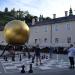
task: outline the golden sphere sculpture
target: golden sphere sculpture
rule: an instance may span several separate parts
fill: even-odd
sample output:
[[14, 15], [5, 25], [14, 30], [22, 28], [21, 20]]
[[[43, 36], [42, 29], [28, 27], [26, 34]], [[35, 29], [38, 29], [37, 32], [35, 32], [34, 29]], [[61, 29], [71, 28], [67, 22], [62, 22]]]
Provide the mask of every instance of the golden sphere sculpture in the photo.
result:
[[29, 37], [29, 33], [30, 31], [28, 25], [23, 21], [18, 20], [14, 20], [9, 22], [5, 25], [4, 31], [4, 35], [5, 39], [8, 44], [17, 45], [23, 45], [24, 44], [28, 41]]

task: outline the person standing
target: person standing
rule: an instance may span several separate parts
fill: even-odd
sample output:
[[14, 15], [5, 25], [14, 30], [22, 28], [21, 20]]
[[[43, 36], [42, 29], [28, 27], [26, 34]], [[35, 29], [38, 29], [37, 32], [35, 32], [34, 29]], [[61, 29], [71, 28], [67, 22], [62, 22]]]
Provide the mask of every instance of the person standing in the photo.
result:
[[36, 61], [36, 65], [38, 65], [38, 59], [40, 61], [40, 65], [41, 63], [40, 53], [40, 49], [38, 44], [35, 49], [35, 55]]
[[49, 47], [49, 58], [52, 58], [53, 48], [51, 47]]
[[70, 67], [68, 68], [74, 68], [74, 61], [75, 49], [73, 46], [73, 44], [71, 44], [69, 49], [68, 50], [68, 55], [70, 63]]

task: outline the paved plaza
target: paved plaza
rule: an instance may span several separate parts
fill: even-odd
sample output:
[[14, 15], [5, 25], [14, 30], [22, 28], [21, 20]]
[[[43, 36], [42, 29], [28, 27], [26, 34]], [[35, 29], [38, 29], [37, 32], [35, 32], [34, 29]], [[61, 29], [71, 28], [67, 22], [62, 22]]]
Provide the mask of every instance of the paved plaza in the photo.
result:
[[[62, 74], [69, 75], [74, 75], [75, 71], [74, 69], [70, 69], [68, 68], [69, 66], [69, 61], [67, 55], [59, 54], [53, 54], [52, 58], [50, 60], [49, 55], [50, 54], [46, 54], [47, 58], [42, 59], [42, 65], [39, 64], [38, 67], [35, 62], [35, 60], [33, 64], [32, 62], [32, 57], [31, 59], [27, 59], [29, 58], [22, 55], [24, 54], [21, 54], [22, 59], [20, 62], [19, 58], [20, 60], [19, 55], [16, 55], [15, 61], [12, 61], [11, 58], [8, 58], [8, 61], [5, 61], [2, 56], [0, 59], [0, 75], [14, 75], [12, 74], [17, 75], [17, 74], [20, 75], [29, 75], [28, 70], [29, 72], [31, 62], [32, 64], [33, 73], [31, 74], [36, 75], [47, 75], [45, 74], [52, 75], [52, 74], [55, 75], [64, 75]], [[25, 65], [25, 69], [26, 73], [22, 74], [21, 71], [22, 68], [20, 67], [23, 65]], [[42, 53], [41, 55], [43, 55]]]

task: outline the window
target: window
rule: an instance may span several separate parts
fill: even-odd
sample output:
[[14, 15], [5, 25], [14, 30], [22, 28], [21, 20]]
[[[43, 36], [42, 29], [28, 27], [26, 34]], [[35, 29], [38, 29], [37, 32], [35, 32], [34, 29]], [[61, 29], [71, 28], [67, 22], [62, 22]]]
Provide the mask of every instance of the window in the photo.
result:
[[58, 31], [58, 27], [59, 26], [55, 25], [55, 31]]
[[45, 44], [47, 42], [47, 38], [45, 38], [44, 40]]
[[48, 30], [47, 26], [46, 28], [45, 26], [45, 32], [49, 31]]
[[59, 42], [59, 38], [55, 38], [55, 43], [58, 43]]
[[70, 24], [67, 24], [67, 30], [70, 30], [71, 28]]
[[67, 43], [71, 43], [71, 37], [68, 37], [67, 39]]
[[35, 39], [35, 44], [36, 44], [38, 39]]

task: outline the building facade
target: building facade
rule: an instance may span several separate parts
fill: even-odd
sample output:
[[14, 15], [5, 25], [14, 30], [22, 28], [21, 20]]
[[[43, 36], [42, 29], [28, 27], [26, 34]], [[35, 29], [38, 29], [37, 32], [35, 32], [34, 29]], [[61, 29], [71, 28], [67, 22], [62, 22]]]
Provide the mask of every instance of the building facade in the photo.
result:
[[68, 16], [67, 13], [64, 17], [54, 18], [49, 20], [38, 22], [31, 26], [30, 27], [30, 36], [28, 44], [29, 45], [33, 46], [39, 44], [40, 47], [44, 47], [48, 46], [49, 48], [49, 46], [58, 47], [66, 47], [70, 45], [71, 44], [75, 44], [75, 15], [73, 15], [72, 10], [70, 7], [69, 14]]

